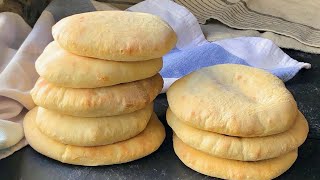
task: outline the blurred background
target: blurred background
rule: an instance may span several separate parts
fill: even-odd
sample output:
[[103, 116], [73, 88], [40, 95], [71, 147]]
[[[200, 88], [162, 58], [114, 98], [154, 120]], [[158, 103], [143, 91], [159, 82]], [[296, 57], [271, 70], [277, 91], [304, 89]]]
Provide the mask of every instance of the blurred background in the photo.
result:
[[[0, 0], [0, 12], [4, 12], [7, 11], [16, 13], [23, 17], [27, 23], [31, 26], [33, 26], [39, 17], [41, 13], [50, 2], [52, 0]], [[115, 7], [123, 10], [137, 3], [143, 1], [141, 0], [97, 0], [100, 2], [104, 2]]]

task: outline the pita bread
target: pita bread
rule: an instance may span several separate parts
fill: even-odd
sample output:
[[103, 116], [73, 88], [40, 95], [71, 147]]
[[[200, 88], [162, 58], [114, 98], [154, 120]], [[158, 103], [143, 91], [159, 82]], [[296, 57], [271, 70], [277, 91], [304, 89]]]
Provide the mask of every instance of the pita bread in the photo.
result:
[[153, 111], [153, 104], [149, 104], [146, 108], [130, 113], [122, 115], [105, 117], [95, 118], [88, 118], [71, 116], [65, 115], [39, 107], [36, 119], [37, 126], [42, 133], [46, 135], [50, 138], [60, 142], [64, 144], [79, 146], [97, 146], [111, 144], [121, 141], [126, 140], [135, 136], [144, 130], [148, 123]]
[[294, 150], [286, 154], [276, 158], [265, 160], [253, 162], [248, 162], [232, 160], [224, 159], [212, 156], [205, 153], [192, 148], [184, 143], [174, 135], [173, 138], [173, 142], [174, 150], [176, 154], [183, 163], [190, 168], [198, 172], [209, 176], [214, 177], [225, 179], [232, 179], [236, 180], [238, 179], [245, 180], [243, 179], [254, 180], [267, 180], [275, 178], [279, 176], [289, 169], [293, 164], [297, 157], [297, 150]]
[[70, 52], [82, 56], [91, 57], [101, 59], [119, 61], [137, 61], [148, 60], [162, 57], [174, 47], [177, 41], [176, 35], [172, 28], [158, 16], [145, 13], [122, 11], [95, 11], [69, 16], [61, 20], [54, 25], [52, 29], [52, 34], [55, 40], [59, 43], [61, 47]]
[[169, 125], [180, 139], [185, 143], [191, 147], [209, 154], [216, 157], [244, 161], [255, 161], [274, 158], [290, 152], [291, 151], [298, 148], [304, 142], [307, 137], [308, 131], [308, 124], [305, 118], [300, 112], [294, 125], [288, 131], [278, 134], [264, 137], [250, 138], [242, 138], [223, 135], [207, 131], [200, 130], [187, 125], [181, 121], [168, 109], [167, 114], [167, 121]]
[[124, 163], [138, 159], [148, 155], [157, 150], [165, 138], [165, 129], [155, 114], [153, 114], [145, 130], [138, 135], [128, 140], [109, 145], [90, 147], [84, 147], [68, 145], [63, 144], [51, 139], [40, 132], [36, 125], [35, 119], [37, 115], [37, 108], [34, 108], [26, 115], [23, 124], [24, 126], [25, 136], [31, 147], [40, 153], [46, 156], [61, 162], [71, 164], [89, 166], [107, 165]]
[[222, 64], [201, 69], [190, 74], [176, 81], [168, 90], [167, 95], [169, 105], [174, 114], [181, 120], [194, 127], [209, 131], [232, 136], [245, 137], [251, 137], [264, 136], [281, 133], [288, 130], [293, 124], [298, 112], [297, 105], [293, 97], [281, 80], [266, 71], [248, 66], [232, 64]]
[[161, 76], [158, 74], [150, 78], [133, 82], [100, 88], [90, 89], [77, 89], [61, 87], [58, 87], [45, 81], [44, 79], [40, 77], [31, 91], [31, 95], [35, 103], [40, 106], [50, 110], [54, 110], [66, 115], [82, 117], [95, 117], [112, 116], [134, 112], [145, 107], [153, 101], [160, 92], [163, 86], [163, 81]]
[[117, 84], [130, 82], [148, 78], [157, 74], [162, 68], [162, 58], [147, 61], [129, 62], [123, 62], [109, 61], [97, 59], [78, 56], [68, 52], [59, 47], [59, 46], [54, 40], [46, 47], [44, 51], [36, 61], [35, 66], [38, 74], [49, 82], [58, 86], [76, 88], [92, 88], [115, 85]]

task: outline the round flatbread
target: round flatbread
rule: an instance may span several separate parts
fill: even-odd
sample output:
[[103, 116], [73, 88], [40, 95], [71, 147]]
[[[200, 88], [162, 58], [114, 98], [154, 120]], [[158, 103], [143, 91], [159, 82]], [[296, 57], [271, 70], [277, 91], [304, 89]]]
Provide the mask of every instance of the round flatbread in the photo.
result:
[[70, 52], [81, 56], [92, 57], [102, 59], [118, 61], [139, 61], [160, 58], [172, 49], [175, 45], [177, 41], [176, 35], [172, 28], [158, 16], [145, 13], [122, 11], [95, 11], [69, 16], [61, 20], [54, 25], [52, 29], [52, 34], [55, 40], [59, 43], [61, 47]]
[[140, 110], [130, 113], [122, 115], [104, 117], [94, 118], [77, 117], [73, 116], [65, 115], [58, 113], [59, 112], [49, 110], [39, 107], [36, 119], [37, 126], [42, 133], [55, 140], [64, 144], [79, 146], [97, 146], [111, 144], [121, 141], [129, 139], [135, 136], [144, 130], [148, 123], [153, 111], [153, 103], [144, 108]]
[[279, 176], [289, 169], [292, 166], [296, 159], [298, 154], [297, 149], [279, 157], [271, 159], [253, 162], [248, 162], [232, 160], [219, 158], [217, 157], [211, 156], [201, 151], [194, 149], [189, 146], [185, 144], [175, 135], [173, 137], [173, 142], [174, 150], [176, 154], [183, 163], [190, 168], [198, 172], [209, 176], [214, 177], [225, 179], [253, 179], [266, 180], [273, 179]]
[[223, 135], [207, 131], [205, 131], [189, 126], [181, 121], [174, 115], [170, 109], [167, 110], [167, 121], [169, 125], [180, 139], [185, 143], [191, 147], [209, 154], [216, 157], [244, 161], [255, 161], [274, 158], [290, 152], [291, 151], [298, 148], [304, 142], [307, 137], [308, 131], [308, 124], [303, 115], [299, 112], [298, 116], [293, 126], [288, 131], [278, 134], [264, 137], [246, 138], [235, 137]]
[[111, 86], [92, 89], [78, 89], [59, 87], [47, 82], [42, 78], [40, 77], [31, 91], [31, 95], [35, 103], [40, 106], [50, 110], [54, 110], [60, 113], [73, 116], [84, 117], [97, 117], [112, 116], [134, 112], [145, 107], [153, 101], [160, 92], [163, 86], [163, 81], [161, 76], [158, 74], [150, 78], [133, 82]]
[[49, 82], [62, 87], [81, 88], [92, 88], [115, 85], [117, 84], [130, 82], [151, 77], [157, 74], [162, 69], [162, 59], [160, 58], [146, 61], [128, 62], [109, 61], [85, 57], [75, 55], [66, 51], [59, 47], [58, 43], [53, 40], [45, 49], [36, 61], [35, 66], [38, 74]]
[[243, 65], [229, 64], [223, 64], [209, 67], [196, 71], [176, 81], [168, 90], [167, 95], [169, 105], [174, 114], [181, 120], [197, 128], [222, 134], [241, 137], [251, 137], [264, 136], [281, 133], [289, 129], [293, 124], [298, 112], [297, 105], [292, 95], [286, 88], [282, 81], [275, 76], [263, 70]]
[[25, 136], [31, 147], [40, 153], [46, 156], [64, 163], [79, 165], [90, 166], [107, 165], [124, 163], [138, 159], [148, 155], [157, 150], [162, 143], [165, 137], [165, 129], [155, 114], [153, 114], [145, 130], [133, 138], [110, 145], [90, 147], [84, 147], [68, 145], [63, 144], [51, 139], [43, 134], [39, 130], [36, 125], [35, 119], [37, 115], [37, 108], [34, 108], [26, 115], [23, 123], [24, 127]]

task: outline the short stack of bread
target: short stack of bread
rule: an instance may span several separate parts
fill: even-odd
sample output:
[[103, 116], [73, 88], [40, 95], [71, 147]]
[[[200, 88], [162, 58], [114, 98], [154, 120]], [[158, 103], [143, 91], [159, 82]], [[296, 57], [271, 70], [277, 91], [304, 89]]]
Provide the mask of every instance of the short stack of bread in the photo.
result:
[[165, 129], [153, 111], [153, 101], [163, 88], [163, 79], [158, 73], [162, 67], [162, 56], [175, 46], [176, 36], [170, 26], [159, 18], [150, 14], [118, 11], [101, 11], [79, 14], [67, 17], [61, 20], [53, 27], [52, 32], [54, 39], [45, 49], [36, 62], [36, 69], [40, 76], [31, 92], [32, 98], [37, 106], [26, 115], [24, 122], [25, 135], [30, 145], [37, 151], [49, 157], [65, 163], [93, 166], [123, 163], [144, 157], [158, 149], [165, 137]]
[[204, 68], [190, 74], [178, 80], [169, 88], [167, 95], [169, 106], [167, 113], [167, 122], [174, 131], [173, 140], [175, 153], [185, 165], [198, 172], [211, 176], [226, 179], [272, 179], [280, 175], [290, 168], [297, 158], [297, 149], [306, 139], [308, 132], [308, 123], [302, 114], [297, 108], [296, 102], [281, 80], [266, 71], [242, 65], [225, 64]]

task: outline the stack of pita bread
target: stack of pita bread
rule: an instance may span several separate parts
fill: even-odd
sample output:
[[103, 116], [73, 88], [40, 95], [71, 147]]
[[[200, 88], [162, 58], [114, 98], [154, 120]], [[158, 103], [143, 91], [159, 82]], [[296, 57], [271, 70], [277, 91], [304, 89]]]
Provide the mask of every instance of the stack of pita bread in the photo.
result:
[[33, 100], [38, 106], [27, 114], [24, 121], [24, 128], [26, 137], [30, 145], [37, 151], [49, 157], [65, 163], [91, 166], [124, 163], [141, 158], [157, 150], [165, 138], [165, 129], [153, 111], [153, 101], [160, 92], [163, 86], [163, 79], [158, 73], [162, 67], [162, 56], [175, 46], [176, 40], [176, 35], [170, 26], [159, 18], [150, 14], [118, 11], [101, 11], [79, 14], [67, 17], [58, 22], [52, 29], [54, 41], [48, 45], [36, 62], [35, 67], [40, 76], [31, 92]]
[[167, 120], [174, 132], [173, 140], [175, 153], [185, 165], [198, 172], [211, 176], [226, 179], [271, 179], [280, 175], [290, 168], [297, 158], [297, 149], [306, 139], [308, 132], [308, 123], [302, 114], [297, 108], [296, 102], [281, 80], [266, 71], [242, 65], [225, 64], [204, 68], [190, 74], [176, 81], [169, 89], [167, 93], [169, 108], [167, 112]]

